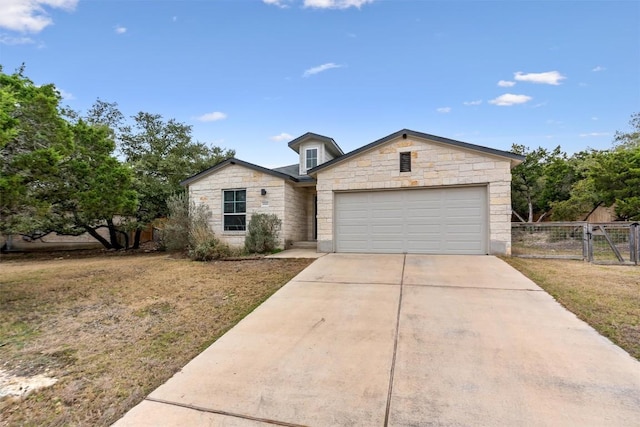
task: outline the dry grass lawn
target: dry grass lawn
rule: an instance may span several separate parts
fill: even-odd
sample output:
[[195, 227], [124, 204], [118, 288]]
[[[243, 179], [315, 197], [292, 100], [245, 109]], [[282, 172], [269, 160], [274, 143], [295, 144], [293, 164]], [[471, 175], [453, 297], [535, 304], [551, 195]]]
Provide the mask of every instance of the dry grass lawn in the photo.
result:
[[505, 258], [505, 261], [534, 281], [564, 306], [640, 361], [640, 267], [588, 264], [581, 261], [541, 259]]
[[29, 377], [40, 374], [59, 379], [55, 385], [35, 392], [24, 398], [5, 398], [0, 401], [0, 425], [109, 425], [120, 417], [309, 264], [311, 260], [271, 259], [202, 263], [172, 258], [164, 254], [151, 254], [64, 259], [0, 260], [0, 370], [16, 375]]

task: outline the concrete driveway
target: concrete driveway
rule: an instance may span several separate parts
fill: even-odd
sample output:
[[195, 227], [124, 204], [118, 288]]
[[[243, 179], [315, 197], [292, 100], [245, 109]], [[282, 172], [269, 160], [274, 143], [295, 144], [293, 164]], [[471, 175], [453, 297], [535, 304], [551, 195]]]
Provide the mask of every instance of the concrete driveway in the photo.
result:
[[328, 254], [311, 265], [119, 421], [116, 426], [173, 426], [196, 425], [231, 426], [429, 426], [491, 426], [514, 425], [539, 426], [640, 426], [640, 363], [567, 311], [531, 281], [497, 258], [480, 256], [363, 255]]

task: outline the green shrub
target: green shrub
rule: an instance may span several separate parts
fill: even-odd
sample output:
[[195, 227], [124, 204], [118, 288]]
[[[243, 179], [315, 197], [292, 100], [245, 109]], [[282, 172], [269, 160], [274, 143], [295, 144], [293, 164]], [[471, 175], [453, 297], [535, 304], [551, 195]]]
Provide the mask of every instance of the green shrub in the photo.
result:
[[249, 253], [262, 253], [274, 251], [278, 245], [278, 236], [281, 226], [281, 220], [274, 214], [266, 214], [254, 213], [247, 227], [245, 242], [245, 251]]

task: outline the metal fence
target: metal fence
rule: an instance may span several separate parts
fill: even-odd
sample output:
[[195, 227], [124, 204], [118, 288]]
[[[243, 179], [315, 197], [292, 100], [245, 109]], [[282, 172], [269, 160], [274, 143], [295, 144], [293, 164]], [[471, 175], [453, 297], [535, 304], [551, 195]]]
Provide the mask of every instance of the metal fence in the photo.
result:
[[598, 223], [576, 222], [546, 222], [544, 223], [512, 223], [512, 255], [520, 257], [576, 259], [597, 263], [633, 264], [638, 265], [640, 261], [640, 224], [628, 222]]

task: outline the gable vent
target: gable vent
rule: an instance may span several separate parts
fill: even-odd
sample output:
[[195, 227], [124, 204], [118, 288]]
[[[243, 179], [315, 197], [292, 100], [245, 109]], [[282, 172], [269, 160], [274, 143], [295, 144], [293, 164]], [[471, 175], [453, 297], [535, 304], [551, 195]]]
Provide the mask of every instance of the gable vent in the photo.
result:
[[411, 152], [401, 152], [400, 155], [400, 172], [411, 172]]

